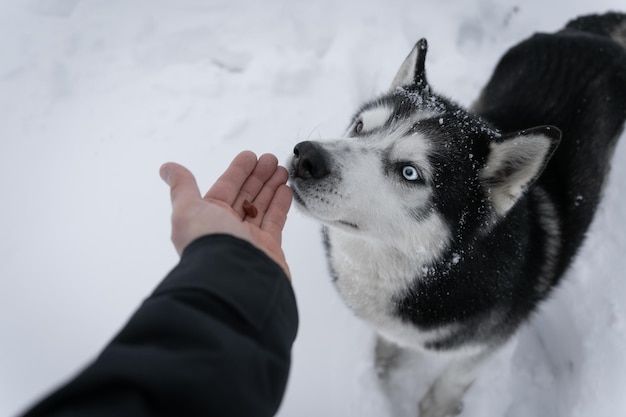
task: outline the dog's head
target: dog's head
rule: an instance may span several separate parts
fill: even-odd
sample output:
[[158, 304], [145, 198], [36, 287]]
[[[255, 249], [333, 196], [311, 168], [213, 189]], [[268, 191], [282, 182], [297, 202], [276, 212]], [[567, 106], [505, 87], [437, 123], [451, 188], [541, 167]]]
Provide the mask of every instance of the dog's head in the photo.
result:
[[291, 183], [295, 200], [302, 210], [329, 227], [398, 246], [403, 245], [407, 251], [432, 251], [445, 245], [451, 239], [461, 239], [474, 233], [479, 226], [504, 216], [523, 194], [525, 189], [539, 176], [559, 141], [560, 132], [554, 127], [540, 127], [509, 135], [502, 135], [483, 120], [433, 92], [426, 80], [424, 66], [427, 49], [426, 41], [422, 39], [416, 45], [400, 68], [389, 91], [378, 98], [363, 105], [353, 118], [345, 135], [339, 139], [317, 142], [307, 141], [296, 144], [290, 164]]

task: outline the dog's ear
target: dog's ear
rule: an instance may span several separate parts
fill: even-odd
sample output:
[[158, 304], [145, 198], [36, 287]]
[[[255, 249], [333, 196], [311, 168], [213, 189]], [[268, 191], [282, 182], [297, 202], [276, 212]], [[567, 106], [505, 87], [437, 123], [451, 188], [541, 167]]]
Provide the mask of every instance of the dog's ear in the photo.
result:
[[426, 85], [425, 68], [425, 60], [428, 46], [425, 38], [421, 38], [416, 44], [399, 69], [391, 85], [390, 89], [393, 90], [397, 87], [408, 86], [418, 84], [422, 84]]
[[528, 187], [537, 179], [544, 169], [559, 143], [561, 138], [561, 132], [558, 128], [551, 126], [543, 126], [517, 132], [497, 139], [490, 144], [490, 153], [480, 176], [483, 183], [488, 190], [492, 204], [497, 214], [504, 215], [517, 201]]

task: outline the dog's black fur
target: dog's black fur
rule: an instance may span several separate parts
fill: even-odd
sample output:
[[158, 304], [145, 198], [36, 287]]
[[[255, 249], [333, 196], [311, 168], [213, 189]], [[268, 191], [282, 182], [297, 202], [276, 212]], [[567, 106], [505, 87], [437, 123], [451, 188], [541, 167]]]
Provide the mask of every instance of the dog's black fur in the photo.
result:
[[554, 198], [561, 222], [563, 248], [559, 257], [555, 283], [567, 267], [582, 241], [601, 197], [602, 183], [606, 176], [616, 142], [623, 130], [626, 113], [626, 44], [618, 44], [609, 34], [618, 28], [626, 26], [626, 14], [609, 13], [601, 16], [586, 16], [573, 20], [562, 30], [554, 34], [538, 34], [513, 48], [503, 57], [473, 110], [504, 132], [540, 125], [555, 125], [562, 131], [561, 143], [538, 182]]
[[[452, 349], [472, 341], [483, 343], [491, 337], [494, 344], [509, 337], [558, 283], [579, 248], [597, 207], [614, 148], [623, 128], [626, 117], [626, 48], [609, 36], [611, 30], [626, 24], [626, 15], [611, 13], [603, 16], [588, 16], [576, 19], [556, 34], [538, 34], [512, 48], [501, 60], [472, 110], [506, 135], [535, 126], [555, 125], [562, 133], [561, 141], [536, 184], [548, 193], [556, 207], [556, 219], [559, 223], [561, 248], [557, 254], [548, 254], [536, 201], [531, 193], [524, 195], [507, 214], [507, 221], [499, 223], [489, 234], [488, 239], [459, 242], [449, 248], [447, 258], [459, 253], [476, 255], [461, 257], [458, 263], [446, 262], [435, 264], [427, 275], [436, 278], [415, 281], [414, 286], [397, 299], [399, 316], [423, 329], [438, 327], [445, 323], [463, 322], [463, 327], [426, 347], [438, 350]], [[460, 192], [473, 195], [470, 182], [465, 181], [466, 189], [457, 191], [442, 189], [440, 199], [443, 214]], [[541, 269], [549, 256], [556, 256], [554, 272], [549, 285], [540, 285]], [[484, 320], [495, 308], [507, 313], [486, 327]], [[480, 217], [480, 213], [473, 213], [473, 221]], [[435, 161], [434, 165], [443, 165], [445, 161]], [[459, 210], [451, 210], [454, 216], [458, 216]], [[476, 155], [487, 154], [477, 150]], [[449, 220], [458, 224], [458, 219]]]

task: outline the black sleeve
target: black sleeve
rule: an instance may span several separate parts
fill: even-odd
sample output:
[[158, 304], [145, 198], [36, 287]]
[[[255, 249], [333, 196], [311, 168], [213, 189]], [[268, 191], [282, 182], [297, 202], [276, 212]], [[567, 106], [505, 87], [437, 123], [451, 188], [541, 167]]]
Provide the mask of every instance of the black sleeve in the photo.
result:
[[227, 235], [210, 235], [197, 240], [186, 248], [179, 263], [131, 318], [127, 324], [93, 363], [72, 380], [28, 412], [25, 416], [169, 416], [238, 417], [271, 416], [276, 413], [284, 393], [290, 365], [290, 351], [297, 332], [298, 320], [295, 299], [290, 283], [281, 268], [257, 248], [246, 242]]

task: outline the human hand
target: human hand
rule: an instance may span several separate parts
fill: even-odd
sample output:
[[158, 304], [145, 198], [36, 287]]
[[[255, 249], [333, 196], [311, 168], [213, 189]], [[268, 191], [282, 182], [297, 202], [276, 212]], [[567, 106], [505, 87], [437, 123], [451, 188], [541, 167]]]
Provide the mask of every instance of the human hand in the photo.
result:
[[[219, 233], [226, 233], [247, 241], [260, 249], [281, 266], [290, 279], [290, 272], [281, 247], [283, 230], [292, 199], [291, 190], [287, 187], [288, 173], [284, 167], [278, 165], [277, 157], [270, 154], [263, 154], [258, 160], [255, 154], [249, 151], [244, 151], [235, 157], [231, 164], [202, 198], [194, 176], [187, 168], [174, 163], [165, 163], [160, 170], [161, 178], [170, 186], [172, 206], [172, 241], [179, 255], [194, 240], [205, 235]], [[252, 202], [259, 212], [253, 217], [247, 215], [243, 208], [244, 199]]]

